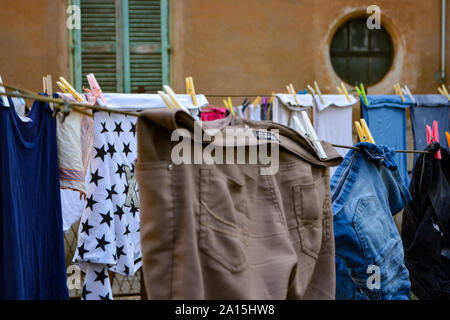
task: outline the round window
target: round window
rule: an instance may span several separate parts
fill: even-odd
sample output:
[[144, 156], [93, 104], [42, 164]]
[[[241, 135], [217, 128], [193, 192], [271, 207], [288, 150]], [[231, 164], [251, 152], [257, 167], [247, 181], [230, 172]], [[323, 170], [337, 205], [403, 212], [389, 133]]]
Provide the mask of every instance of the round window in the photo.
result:
[[393, 47], [392, 40], [388, 32], [384, 28], [371, 30], [366, 27], [367, 18], [359, 18], [348, 21], [337, 30], [331, 42], [330, 53], [331, 61], [334, 69], [340, 78], [351, 85], [356, 85], [362, 83], [368, 86], [375, 84], [381, 80], [387, 73], [391, 67], [393, 59]]

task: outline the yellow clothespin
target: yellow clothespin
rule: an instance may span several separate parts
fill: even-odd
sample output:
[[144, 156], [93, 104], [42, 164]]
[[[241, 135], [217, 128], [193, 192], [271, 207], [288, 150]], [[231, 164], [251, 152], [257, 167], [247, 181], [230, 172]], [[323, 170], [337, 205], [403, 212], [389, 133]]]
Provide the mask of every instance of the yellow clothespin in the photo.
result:
[[61, 83], [66, 89], [69, 93], [73, 95], [77, 101], [82, 102], [84, 101], [83, 97], [62, 77], [59, 78], [59, 79]]
[[260, 104], [262, 98], [259, 96], [255, 98], [255, 99], [252, 103], [253, 108], [254, 108], [258, 105]]
[[449, 132], [445, 132], [448, 144], [449, 148], [450, 146], [450, 133]]
[[400, 96], [402, 100], [402, 102], [405, 102], [406, 101], [402, 92], [400, 85], [398, 83], [394, 85], [394, 87], [396, 94]]
[[367, 142], [367, 139], [361, 126], [359, 122], [357, 121], [355, 121], [355, 124], [359, 138], [361, 142]]
[[364, 134], [367, 138], [366, 141], [371, 143], [375, 144], [375, 142], [368, 126], [365, 120], [366, 119], [360, 119], [361, 126], [364, 132]]
[[450, 96], [448, 91], [445, 86], [446, 85], [442, 85], [442, 90], [445, 96], [450, 100]]
[[269, 101], [270, 104], [273, 104], [275, 99], [275, 95], [277, 94], [274, 93], [273, 92]]
[[57, 84], [60, 89], [61, 89], [63, 93], [68, 93], [66, 94], [70, 93], [59, 80], [56, 84]]
[[338, 92], [340, 95], [344, 95], [344, 93], [340, 87], [338, 86], [336, 86], [336, 88]]
[[177, 108], [185, 111], [188, 112], [187, 108], [182, 105], [178, 99], [175, 93], [171, 88], [170, 86], [166, 85], [163, 86], [163, 87], [167, 94], [170, 98], [172, 101], [174, 106]]
[[198, 105], [196, 97], [195, 89], [192, 77], [186, 77], [186, 90], [187, 94], [190, 94], [193, 102], [194, 106], [197, 106]]
[[325, 104], [325, 102], [322, 97], [322, 94], [318, 85], [317, 81], [314, 81], [314, 85], [317, 92], [319, 96], [320, 100], [322, 104]]
[[235, 115], [235, 112], [233, 106], [232, 101], [230, 97], [228, 97], [228, 102], [229, 108], [233, 116]]
[[349, 95], [348, 91], [345, 86], [343, 82], [341, 82], [341, 86], [345, 96], [346, 96], [349, 102], [353, 102], [352, 101]]

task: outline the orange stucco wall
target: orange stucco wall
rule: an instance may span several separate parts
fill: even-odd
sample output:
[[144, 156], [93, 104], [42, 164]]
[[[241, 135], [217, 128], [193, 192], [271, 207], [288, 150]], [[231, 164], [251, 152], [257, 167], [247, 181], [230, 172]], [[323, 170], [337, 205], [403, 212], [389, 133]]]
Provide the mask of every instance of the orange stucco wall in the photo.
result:
[[[323, 93], [336, 93], [335, 87], [341, 81], [334, 72], [329, 59], [329, 43], [334, 32], [343, 19], [356, 12], [364, 12], [369, 5], [376, 4], [382, 9], [382, 22], [393, 37], [395, 56], [392, 69], [382, 81], [369, 89], [370, 93], [393, 93], [393, 84], [397, 82], [408, 85], [413, 93], [436, 93], [437, 83], [433, 76], [440, 68], [441, 1], [405, 0], [228, 0], [171, 0], [172, 83], [176, 91], [184, 91], [184, 76], [193, 75], [197, 91], [207, 94], [246, 95], [285, 91], [285, 85], [292, 82], [295, 88], [302, 89], [317, 80]], [[447, 53], [447, 71], [450, 72], [450, 47]], [[447, 40], [450, 36], [450, 22], [447, 26]], [[221, 105], [221, 99], [211, 99]], [[450, 8], [448, 7], [447, 17], [450, 18]]]
[[66, 24], [66, 16], [67, 0], [0, 0], [0, 73], [5, 83], [22, 88], [35, 91], [42, 91], [42, 76], [49, 74], [55, 79], [60, 76], [69, 77], [68, 50], [68, 38]]

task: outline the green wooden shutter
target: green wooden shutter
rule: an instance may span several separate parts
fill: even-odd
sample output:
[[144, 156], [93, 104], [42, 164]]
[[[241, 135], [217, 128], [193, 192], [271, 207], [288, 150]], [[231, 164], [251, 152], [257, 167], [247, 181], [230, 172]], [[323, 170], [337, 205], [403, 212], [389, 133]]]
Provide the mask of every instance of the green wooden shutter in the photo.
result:
[[80, 32], [74, 31], [74, 77], [77, 90], [81, 90], [81, 85], [87, 86], [86, 74], [94, 73], [104, 92], [136, 92], [139, 88], [153, 93], [169, 82], [168, 33], [168, 0], [72, 0], [80, 3], [82, 28]]

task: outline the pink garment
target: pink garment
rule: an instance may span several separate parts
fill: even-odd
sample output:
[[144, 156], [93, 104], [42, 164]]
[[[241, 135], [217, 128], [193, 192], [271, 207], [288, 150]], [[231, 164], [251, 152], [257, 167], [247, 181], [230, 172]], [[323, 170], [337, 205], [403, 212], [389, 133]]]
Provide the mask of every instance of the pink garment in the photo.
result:
[[225, 118], [227, 115], [227, 109], [225, 108], [221, 108], [210, 106], [207, 107], [202, 109], [201, 116], [201, 120], [204, 121], [212, 121]]

